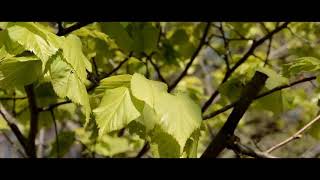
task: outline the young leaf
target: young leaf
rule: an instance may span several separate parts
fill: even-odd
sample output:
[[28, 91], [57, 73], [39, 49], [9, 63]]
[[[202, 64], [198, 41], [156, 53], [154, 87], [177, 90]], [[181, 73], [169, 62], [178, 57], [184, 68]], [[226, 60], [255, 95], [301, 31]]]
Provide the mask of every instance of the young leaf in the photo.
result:
[[112, 89], [124, 86], [125, 87], [130, 87], [130, 83], [132, 76], [133, 75], [124, 74], [126, 75], [117, 75], [106, 78], [101, 80], [98, 87], [95, 90], [96, 93], [98, 94], [103, 93], [108, 89]]
[[126, 30], [120, 23], [116, 22], [110, 22], [106, 23], [102, 23], [101, 25], [102, 31], [108, 35], [115, 40], [119, 47], [127, 52], [128, 52], [132, 51], [133, 41]]
[[91, 72], [92, 71], [92, 67], [91, 64], [82, 51], [82, 46], [80, 38], [79, 39], [76, 35], [70, 34], [65, 39], [63, 45], [63, 54], [64, 58], [73, 68], [82, 81], [84, 83], [87, 77], [86, 69]]
[[271, 89], [281, 85], [288, 84], [289, 82], [288, 78], [286, 78], [282, 76], [273, 70], [269, 68], [263, 67], [261, 67], [257, 70], [264, 73], [268, 75], [268, 79], [267, 79], [265, 87], [269, 89], [269, 90]]
[[298, 74], [302, 72], [309, 72], [316, 71], [320, 69], [320, 60], [316, 58], [312, 57], [301, 57], [303, 58], [299, 58], [293, 62], [285, 65], [284, 68], [284, 74], [287, 75], [294, 75]]
[[13, 58], [7, 59], [0, 63], [0, 87], [3, 88], [22, 87], [26, 85], [30, 84], [38, 79], [41, 74], [41, 61], [34, 57], [16, 57], [18, 58]]
[[52, 144], [51, 150], [49, 154], [50, 157], [58, 157], [62, 157], [69, 152], [69, 151], [75, 140], [75, 133], [71, 131], [63, 131], [58, 134], [59, 150], [59, 156], [58, 156], [57, 151], [57, 141], [54, 141]]
[[178, 143], [173, 136], [172, 136], [162, 129], [162, 128], [158, 126], [157, 125], [151, 135], [151, 143], [150, 148], [151, 146], [151, 151], [154, 157], [167, 158], [179, 158], [180, 156], [180, 147]]
[[90, 113], [91, 109], [89, 101], [89, 97], [85, 86], [74, 71], [74, 69], [68, 64], [64, 61], [62, 59], [61, 54], [58, 54], [52, 62], [49, 70], [51, 78], [52, 85], [55, 92], [59, 97], [64, 98], [68, 98], [73, 102], [77, 104], [82, 105], [84, 109], [84, 113], [86, 117], [86, 123], [88, 123], [90, 117]]
[[144, 101], [147, 104], [152, 108], [156, 107], [155, 106], [155, 102], [158, 95], [163, 92], [167, 92], [168, 87], [167, 86], [167, 85], [161, 82], [154, 81], [146, 79], [143, 75], [136, 73], [132, 76], [131, 85], [131, 89], [133, 96], [140, 100]]
[[104, 134], [113, 131], [121, 129], [127, 125], [133, 120], [139, 117], [140, 115], [139, 111], [135, 107], [132, 101], [129, 89], [125, 87], [120, 87], [115, 89], [106, 90], [104, 95], [98, 108], [94, 109], [93, 111], [95, 115], [97, 124], [99, 128], [99, 132], [100, 138]]
[[20, 24], [14, 25], [7, 29], [10, 38], [14, 41], [18, 43], [22, 46], [27, 50], [31, 51], [38, 57], [42, 60], [42, 68], [44, 72], [44, 70], [46, 66], [46, 64], [50, 57], [56, 53], [59, 47], [56, 47], [52, 45], [55, 43], [49, 43], [46, 38], [38, 34], [41, 31], [38, 31], [34, 28], [25, 23], [23, 24], [24, 23]]
[[162, 128], [176, 139], [180, 146], [182, 152], [183, 149], [187, 140], [196, 129], [200, 128], [202, 120], [200, 107], [196, 104], [188, 97], [182, 94], [173, 95], [164, 93], [159, 94], [155, 104], [155, 111], [161, 118], [159, 123]]
[[[131, 86], [132, 94], [138, 99], [143, 101], [152, 108], [159, 117], [156, 124], [160, 125], [163, 130], [174, 137], [179, 144], [181, 153], [187, 140], [196, 129], [199, 128], [202, 120], [200, 107], [196, 104], [188, 97], [182, 94], [172, 95], [167, 92], [167, 88], [166, 84], [146, 79], [146, 78], [139, 74], [134, 74], [131, 81]], [[146, 122], [150, 121], [149, 119], [145, 119]]]

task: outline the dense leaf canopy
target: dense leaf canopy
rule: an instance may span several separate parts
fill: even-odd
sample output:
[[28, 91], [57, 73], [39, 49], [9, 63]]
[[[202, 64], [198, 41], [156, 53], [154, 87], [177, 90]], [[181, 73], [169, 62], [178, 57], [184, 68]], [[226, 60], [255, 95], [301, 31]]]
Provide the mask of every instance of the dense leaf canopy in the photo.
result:
[[81, 23], [72, 22], [1, 22], [0, 28], [0, 134], [11, 141], [10, 157], [143, 157], [166, 158], [227, 157], [318, 157], [320, 153], [319, 149], [320, 127], [318, 120], [319, 102], [319, 84], [320, 60], [319, 41], [320, 23], [276, 22], [245, 23], [239, 22], [100, 22]]

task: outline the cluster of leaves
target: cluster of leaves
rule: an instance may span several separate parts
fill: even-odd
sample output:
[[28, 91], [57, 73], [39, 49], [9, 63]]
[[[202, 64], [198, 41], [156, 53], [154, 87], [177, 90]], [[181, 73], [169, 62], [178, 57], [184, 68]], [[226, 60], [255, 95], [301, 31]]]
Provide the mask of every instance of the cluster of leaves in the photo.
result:
[[[55, 110], [57, 117], [68, 118], [64, 116], [66, 111], [71, 114], [81, 111], [79, 118], [83, 128], [91, 129], [87, 126], [92, 121], [97, 124], [98, 137], [96, 141], [112, 144], [112, 138], [121, 145], [121, 139], [109, 134], [124, 128], [129, 128], [131, 134], [138, 134], [140, 138], [150, 142], [155, 157], [180, 157], [184, 154], [188, 157], [196, 157], [197, 143], [199, 137], [200, 127], [202, 121], [200, 107], [191, 100], [188, 96], [181, 93], [171, 94], [167, 92], [167, 85], [161, 82], [149, 80], [139, 73], [115, 76], [108, 78], [101, 78], [96, 74], [100, 84], [90, 95], [87, 90], [90, 84], [87, 77], [93, 74], [92, 61], [88, 60], [94, 56], [99, 68], [106, 63], [104, 58], [108, 58], [113, 53], [121, 53], [125, 56], [134, 51], [136, 58], [145, 55], [149, 55], [156, 50], [160, 31], [151, 23], [102, 23], [82, 28], [65, 36], [57, 36], [50, 27], [40, 23], [22, 22], [10, 22], [2, 24], [3, 29], [0, 33], [1, 41], [0, 87], [7, 94], [15, 93], [21, 96], [26, 96], [23, 86], [34, 84], [38, 103], [40, 109], [55, 103], [70, 100], [74, 105], [65, 104]], [[28, 104], [26, 99], [17, 104], [14, 111], [23, 111], [16, 117], [25, 124], [24, 134], [27, 134], [28, 128]], [[66, 142], [64, 147], [70, 147], [75, 137], [61, 132], [60, 142]], [[118, 151], [112, 147], [107, 154], [105, 149], [100, 150], [103, 155], [110, 156], [123, 152], [128, 148]], [[40, 112], [40, 122], [51, 120], [49, 112]], [[86, 136], [80, 128], [77, 135], [82, 143], [86, 143]], [[56, 155], [54, 151], [57, 145], [53, 144], [51, 156]], [[81, 121], [82, 113], [85, 121]], [[63, 156], [67, 151], [61, 151]], [[180, 40], [176, 36], [175, 41]], [[120, 47], [120, 51], [114, 50]], [[177, 114], [178, 110], [182, 113]]]
[[[315, 41], [319, 31], [316, 23], [291, 23], [289, 32], [282, 32], [273, 36], [272, 44], [265, 43], [258, 47], [230, 76], [225, 82], [219, 85], [231, 67], [235, 66], [255, 41], [277, 27], [278, 23], [267, 22], [262, 27], [256, 23], [211, 23], [207, 37], [201, 42], [207, 23], [127, 22], [106, 22], [92, 23], [62, 36], [58, 31], [71, 27], [77, 23], [64, 22], [57, 28], [50, 23], [20, 22], [0, 23], [0, 98], [13, 97], [1, 102], [13, 115], [19, 128], [26, 137], [30, 130], [30, 106], [24, 87], [33, 84], [39, 115], [39, 127], [48, 130], [53, 127], [52, 121], [58, 120], [60, 131], [57, 138], [53, 138], [47, 153], [47, 157], [61, 157], [67, 154], [75, 143], [79, 143], [83, 145], [88, 156], [93, 153], [105, 157], [121, 157], [136, 156], [146, 141], [150, 146], [152, 157], [199, 157], [211, 139], [209, 133], [211, 129], [217, 130], [223, 125], [231, 111], [226, 111], [203, 122], [202, 117], [237, 101], [244, 87], [250, 80], [257, 70], [269, 75], [262, 93], [269, 91], [280, 86], [290, 85], [291, 81], [305, 75], [316, 74], [320, 71], [319, 52], [315, 50], [318, 45], [312, 44], [307, 48], [304, 42]], [[267, 113], [270, 121], [282, 122], [289, 117], [292, 110], [303, 109], [299, 119], [304, 119], [298, 127], [315, 116], [317, 110], [318, 88], [312, 89], [313, 93], [308, 93], [303, 89], [290, 88], [276, 91], [254, 101], [243, 120], [239, 125], [240, 130], [246, 130], [246, 123], [255, 118], [257, 113]], [[211, 95], [210, 89], [217, 89], [221, 96], [205, 112], [201, 112], [200, 104], [204, 104]], [[172, 92], [170, 87], [193, 57], [199, 46], [201, 50], [183, 78]], [[11, 129], [0, 115], [0, 131], [7, 131]], [[315, 125], [310, 132], [315, 138], [320, 138], [319, 127]], [[287, 51], [278, 55], [271, 53], [283, 47], [284, 41]], [[259, 133], [259, 127], [254, 131], [249, 133]], [[210, 128], [204, 128], [206, 124]]]

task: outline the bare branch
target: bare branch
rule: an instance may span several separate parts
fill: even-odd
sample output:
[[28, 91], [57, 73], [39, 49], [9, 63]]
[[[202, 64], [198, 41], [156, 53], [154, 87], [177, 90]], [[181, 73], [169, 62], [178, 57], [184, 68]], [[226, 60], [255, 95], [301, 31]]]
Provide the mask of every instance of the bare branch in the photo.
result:
[[168, 90], [169, 92], [173, 90], [181, 80], [187, 73], [187, 72], [191, 66], [193, 62], [198, 55], [203, 46], [206, 42], [206, 38], [209, 31], [210, 25], [212, 23], [207, 23], [207, 24], [204, 31], [203, 35], [197, 48], [195, 51], [192, 55], [189, 62], [187, 64], [185, 68], [181, 74], [178, 77], [168, 88]]
[[239, 100], [236, 104], [232, 112], [228, 118], [226, 122], [218, 133], [217, 135], [209, 145], [201, 157], [204, 158], [213, 158], [217, 157], [220, 153], [226, 146], [232, 142], [232, 137], [234, 137], [234, 131], [236, 128], [240, 120], [254, 99], [254, 98], [260, 91], [263, 87], [268, 77], [268, 76], [258, 71], [257, 70], [254, 76], [250, 82], [246, 85], [243, 91]]
[[278, 149], [287, 144], [291, 142], [296, 139], [298, 139], [302, 137], [302, 133], [303, 133], [310, 127], [314, 124], [320, 119], [320, 115], [319, 115], [307, 124], [294, 134], [288, 138], [281, 142], [273, 146], [266, 151], [264, 152], [269, 153], [270, 153], [277, 149]]
[[[292, 87], [293, 86], [302, 83], [311, 81], [316, 79], [316, 77], [314, 76], [306, 78], [305, 78], [291, 83], [286, 85], [279, 86], [272, 89], [261, 94], [254, 98], [255, 100], [266, 96], [280, 90]], [[203, 120], [206, 120], [211, 118], [232, 108], [237, 103], [235, 102], [230, 104], [222, 108], [207, 115], [203, 117]]]
[[27, 145], [27, 139], [23, 135], [19, 129], [15, 124], [16, 121], [14, 117], [10, 115], [10, 114], [4, 107], [0, 102], [0, 113], [10, 128], [11, 130], [14, 134], [23, 148], [25, 148], [24, 149], [26, 153]]
[[58, 135], [58, 129], [56, 121], [55, 115], [53, 111], [54, 110], [50, 110], [50, 112], [54, 126], [55, 133], [56, 143], [56, 148], [57, 158], [61, 157], [60, 156], [60, 151], [58, 150], [60, 150], [59, 146], [60, 147]]
[[39, 112], [37, 106], [36, 97], [34, 92], [34, 88], [33, 84], [31, 84], [24, 87], [27, 94], [29, 106], [30, 114], [30, 128], [28, 137], [27, 152], [28, 156], [32, 158], [36, 158], [36, 148], [35, 141], [38, 130], [38, 116]]
[[79, 22], [74, 25], [65, 29], [62, 28], [62, 25], [59, 26], [61, 26], [57, 34], [59, 36], [63, 36], [68, 34], [83, 27], [88, 25], [94, 22]]
[[[227, 81], [227, 80], [238, 67], [248, 59], [248, 57], [252, 55], [257, 47], [264, 43], [267, 39], [271, 38], [272, 36], [288, 26], [289, 22], [286, 22], [279, 26], [269, 33], [257, 41], [254, 41], [251, 46], [250, 48], [234, 66], [228, 71], [226, 73], [222, 81], [218, 87], [222, 84]], [[205, 112], [217, 96], [219, 94], [218, 90], [216, 90], [207, 101], [203, 104], [202, 108], [202, 112]]]
[[150, 146], [148, 142], [145, 142], [144, 146], [142, 148], [137, 155], [136, 158], [140, 158], [145, 154], [147, 153], [150, 148]]

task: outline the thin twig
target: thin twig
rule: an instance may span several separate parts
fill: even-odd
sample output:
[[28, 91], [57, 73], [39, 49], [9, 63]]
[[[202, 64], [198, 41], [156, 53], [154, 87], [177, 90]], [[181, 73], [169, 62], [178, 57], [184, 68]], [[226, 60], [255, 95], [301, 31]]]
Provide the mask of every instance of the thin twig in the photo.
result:
[[72, 26], [65, 29], [61, 28], [61, 30], [60, 28], [57, 34], [59, 36], [63, 36], [68, 34], [83, 27], [88, 25], [94, 22], [79, 22], [74, 25], [72, 25]]
[[167, 82], [161, 73], [160, 69], [157, 65], [157, 64], [153, 62], [152, 58], [149, 56], [151, 58], [148, 58], [148, 60], [154, 68], [157, 73], [158, 76], [161, 81], [167, 84], [169, 84]]
[[169, 92], [173, 90], [178, 84], [187, 73], [187, 72], [193, 63], [195, 59], [198, 55], [203, 46], [206, 42], [206, 38], [209, 31], [210, 25], [212, 23], [208, 22], [204, 30], [202, 37], [196, 50], [195, 51], [192, 55], [189, 62], [187, 64], [184, 70], [183, 71], [173, 83], [168, 87], [168, 90]]
[[15, 99], [16, 94], [14, 91], [13, 96], [14, 96], [12, 108], [12, 113], [13, 117], [16, 117], [16, 97]]
[[230, 69], [229, 58], [228, 58], [230, 54], [230, 58], [231, 56], [231, 54], [229, 48], [229, 41], [226, 39], [225, 34], [223, 27], [223, 25], [221, 21], [219, 29], [221, 34], [222, 34], [222, 38], [224, 43], [224, 47], [226, 52], [224, 55], [224, 59], [226, 64], [227, 70], [228, 72]]
[[302, 133], [303, 133], [310, 127], [314, 124], [320, 119], [320, 115], [319, 115], [303, 127], [293, 135], [281, 142], [273, 146], [266, 151], [264, 152], [269, 153], [270, 153], [277, 149], [278, 149], [283, 146], [287, 144], [296, 139], [298, 139], [302, 137]]
[[150, 146], [148, 142], [145, 142], [144, 146], [142, 148], [137, 155], [136, 158], [140, 158], [145, 154], [147, 153], [150, 148]]
[[270, 37], [267, 51], [266, 56], [266, 57], [265, 61], [264, 66], [268, 64], [268, 60], [271, 49], [271, 46], [273, 38], [274, 37]]
[[[266, 96], [280, 90], [292, 87], [293, 86], [302, 83], [314, 80], [317, 78], [314, 76], [306, 78], [305, 78], [291, 83], [286, 85], [279, 86], [272, 89], [263, 93], [262, 93], [256, 97], [255, 96], [255, 100]], [[206, 120], [214, 117], [221, 113], [222, 113], [232, 108], [237, 103], [235, 102], [230, 104], [222, 108], [207, 115], [203, 117], [203, 120]]]
[[[226, 72], [224, 77], [222, 81], [219, 85], [219, 86], [228, 80], [228, 79], [236, 69], [250, 57], [254, 52], [257, 47], [264, 43], [264, 42], [275, 34], [277, 33], [288, 26], [289, 22], [286, 22], [276, 28], [272, 31], [257, 41], [254, 41], [248, 51], [244, 54], [240, 60], [236, 62], [236, 63], [230, 70]], [[202, 112], [205, 112], [217, 96], [219, 93], [218, 88], [217, 88], [213, 94], [210, 97], [203, 105], [202, 108]]]
[[54, 126], [55, 134], [56, 142], [56, 146], [57, 158], [61, 157], [60, 156], [60, 151], [58, 150], [60, 150], [59, 146], [60, 148], [58, 133], [58, 129], [55, 116], [53, 110], [50, 110], [50, 112]]
[[15, 118], [11, 115], [10, 114], [4, 107], [0, 102], [0, 113], [7, 124], [18, 140], [21, 145], [24, 149], [25, 152], [27, 152], [27, 140], [21, 132], [15, 123], [16, 122]]
[[22, 100], [28, 98], [26, 97], [0, 97], [0, 101], [3, 100]]
[[14, 148], [16, 150], [18, 154], [20, 154], [21, 157], [26, 158], [25, 154], [17, 147], [15, 145], [13, 141], [8, 137], [6, 133], [2, 132], [2, 133], [5, 138]]

